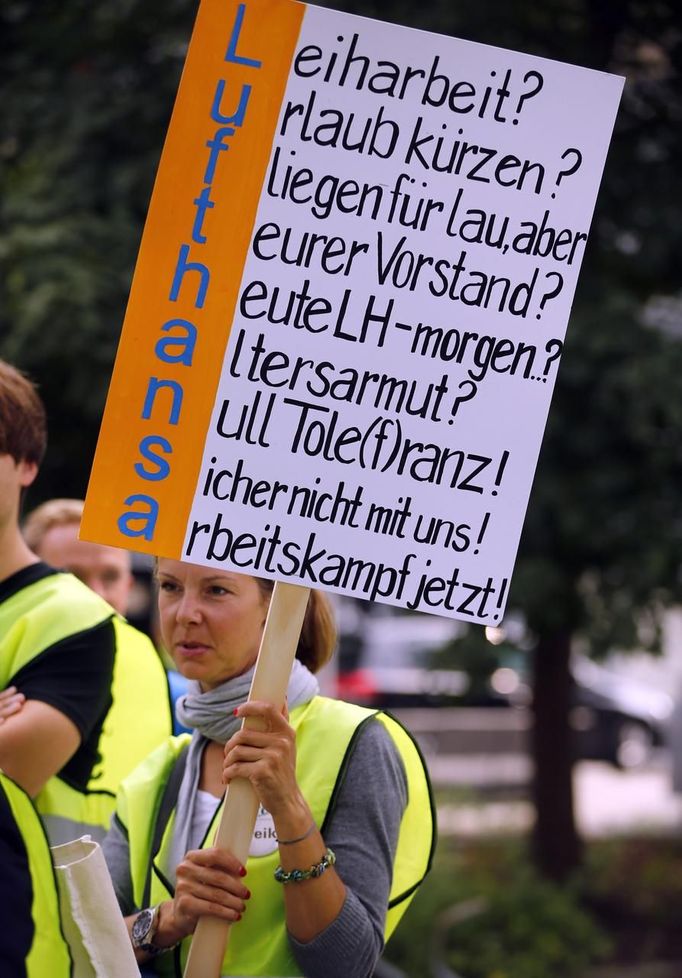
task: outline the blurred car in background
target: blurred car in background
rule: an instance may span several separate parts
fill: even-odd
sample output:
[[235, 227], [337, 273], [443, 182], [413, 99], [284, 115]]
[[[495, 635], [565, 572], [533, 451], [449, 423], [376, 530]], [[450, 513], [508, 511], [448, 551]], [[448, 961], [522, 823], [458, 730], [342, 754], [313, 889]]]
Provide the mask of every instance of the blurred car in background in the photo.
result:
[[606, 760], [621, 768], [632, 768], [642, 765], [651, 759], [654, 750], [666, 746], [668, 729], [673, 709], [673, 699], [669, 695], [579, 655], [573, 655], [572, 670], [574, 681], [574, 702], [570, 716], [571, 724], [576, 734], [578, 756], [585, 759]]
[[[433, 616], [400, 614], [384, 606], [374, 606], [371, 613], [342, 615], [337, 672], [333, 694], [361, 705], [390, 709], [434, 707], [484, 707], [524, 709], [530, 707], [531, 695], [528, 656], [520, 649], [505, 642], [496, 645], [482, 639], [483, 630], [476, 630], [476, 647], [466, 645], [467, 627], [460, 622]], [[576, 758], [607, 761], [622, 769], [646, 764], [656, 749], [664, 745], [673, 705], [672, 697], [579, 655], [572, 656], [573, 694], [570, 722], [575, 734]]]
[[455, 620], [429, 616], [394, 615], [380, 610], [366, 616], [357, 630], [341, 630], [336, 695], [343, 699], [363, 705], [377, 707], [425, 706], [451, 704], [461, 699], [469, 690], [469, 676], [462, 669], [437, 667], [438, 652], [462, 630]]

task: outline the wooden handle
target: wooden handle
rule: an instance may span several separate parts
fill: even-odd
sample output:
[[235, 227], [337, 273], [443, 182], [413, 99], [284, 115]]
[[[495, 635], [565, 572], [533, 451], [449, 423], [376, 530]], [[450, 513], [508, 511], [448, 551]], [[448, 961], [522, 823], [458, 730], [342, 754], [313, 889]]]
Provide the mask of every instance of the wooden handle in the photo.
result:
[[[248, 699], [272, 702], [280, 707], [284, 704], [291, 670], [311, 589], [278, 581], [274, 587]], [[250, 782], [244, 779], [235, 779], [228, 787], [223, 810], [216, 833], [215, 846], [228, 850], [245, 865], [258, 810], [258, 800]], [[217, 918], [207, 916], [199, 919], [192, 942], [183, 978], [220, 978], [222, 963], [229, 936], [230, 924]], [[243, 725], [259, 726], [259, 718], [246, 718]]]

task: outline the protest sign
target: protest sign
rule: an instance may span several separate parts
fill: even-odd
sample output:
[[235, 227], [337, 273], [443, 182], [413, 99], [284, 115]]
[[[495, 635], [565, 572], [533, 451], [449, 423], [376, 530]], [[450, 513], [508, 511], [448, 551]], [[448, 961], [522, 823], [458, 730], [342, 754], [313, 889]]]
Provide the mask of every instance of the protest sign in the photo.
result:
[[89, 488], [81, 534], [103, 542], [490, 625], [501, 620], [588, 231], [623, 82], [616, 76], [284, 0], [202, 1], [151, 202]]

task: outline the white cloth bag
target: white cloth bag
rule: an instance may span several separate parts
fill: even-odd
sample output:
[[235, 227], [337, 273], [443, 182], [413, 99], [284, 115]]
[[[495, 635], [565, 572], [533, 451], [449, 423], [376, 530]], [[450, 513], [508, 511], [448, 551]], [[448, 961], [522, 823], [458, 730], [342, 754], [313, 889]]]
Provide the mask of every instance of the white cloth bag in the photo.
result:
[[71, 951], [73, 962], [73, 978], [141, 978], [126, 926], [117, 903], [111, 879], [100, 846], [87, 835], [74, 841], [50, 848], [57, 879], [63, 931]]

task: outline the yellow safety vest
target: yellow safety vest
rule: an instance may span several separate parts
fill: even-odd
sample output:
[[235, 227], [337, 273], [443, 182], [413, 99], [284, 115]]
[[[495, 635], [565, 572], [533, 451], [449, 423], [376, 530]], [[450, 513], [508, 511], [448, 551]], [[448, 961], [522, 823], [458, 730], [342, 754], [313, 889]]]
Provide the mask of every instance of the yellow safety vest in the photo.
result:
[[58, 774], [49, 779], [34, 801], [53, 844], [70, 841], [87, 833], [100, 841], [105, 835], [115, 808], [115, 798], [121, 780], [152, 750], [166, 739], [173, 729], [168, 688], [164, 667], [150, 640], [114, 613], [109, 605], [71, 574], [57, 573], [49, 575], [22, 589], [0, 604], [0, 689], [5, 688], [19, 670], [47, 649], [65, 639], [96, 627], [113, 618], [116, 648], [112, 687], [112, 705], [104, 722], [98, 745], [100, 760], [94, 767], [84, 791], [67, 783]]
[[[89, 787], [107, 791], [115, 797], [121, 781], [152, 751], [172, 734], [172, 717], [169, 689], [165, 668], [149, 637], [118, 616], [114, 621], [116, 648], [112, 693], [113, 703], [105, 720], [99, 746], [101, 761], [93, 772]], [[115, 807], [115, 800], [111, 807], [106, 824], [107, 829]]]
[[[68, 978], [71, 974], [71, 958], [68, 946], [61, 931], [57, 887], [48, 845], [43, 827], [30, 799], [23, 790], [0, 770], [0, 807], [4, 810], [0, 819], [1, 832], [10, 845], [12, 838], [25, 850], [30, 876], [32, 896], [31, 919], [33, 939], [25, 959], [26, 978]], [[4, 923], [6, 929], [9, 925], [7, 918]], [[8, 872], [5, 865], [1, 871]]]
[[114, 613], [112, 608], [97, 595], [71, 574], [55, 573], [43, 577], [22, 588], [0, 603], [0, 688], [4, 688], [18, 671], [47, 649], [64, 639], [92, 629], [111, 619]]
[[[317, 697], [292, 712], [290, 721], [296, 732], [298, 783], [322, 832], [333, 812], [335, 792], [355, 737], [365, 723], [374, 717], [386, 727], [401, 756], [407, 776], [408, 802], [401, 823], [385, 926], [385, 939], [389, 937], [430, 867], [435, 837], [435, 820], [428, 776], [416, 745], [404, 728], [390, 716], [324, 697]], [[169, 818], [157, 853], [151, 852], [157, 812], [166, 781], [190, 738], [187, 734], [171, 739], [148, 758], [120, 787], [117, 815], [128, 835], [134, 900], [137, 906], [157, 903], [172, 897], [172, 888], [163, 873], [173, 833], [174, 811]], [[265, 856], [250, 856], [247, 862], [248, 884], [253, 895], [245, 918], [232, 928], [222, 971], [224, 975], [293, 976], [301, 975], [288, 945], [281, 885], [273, 877], [280, 858], [277, 850]], [[191, 939], [185, 940], [180, 951], [161, 955], [153, 962], [160, 975], [181, 975]], [[207, 831], [203, 846], [211, 845], [220, 811]], [[320, 743], [324, 743], [323, 762], [320, 755]]]

